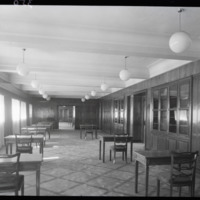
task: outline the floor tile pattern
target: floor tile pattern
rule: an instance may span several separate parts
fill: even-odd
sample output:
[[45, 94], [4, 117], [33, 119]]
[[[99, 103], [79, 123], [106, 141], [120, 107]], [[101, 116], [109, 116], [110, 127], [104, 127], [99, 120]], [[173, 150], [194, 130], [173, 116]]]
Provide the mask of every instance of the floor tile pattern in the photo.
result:
[[[144, 167], [139, 164], [139, 177], [138, 194], [134, 192], [135, 179], [134, 178], [135, 163], [130, 161], [128, 152], [128, 161], [127, 165], [122, 159], [121, 154], [117, 154], [116, 163], [114, 164], [109, 159], [109, 147], [112, 143], [106, 143], [106, 162], [102, 164], [102, 160], [99, 160], [99, 139], [93, 139], [88, 136], [87, 139], [80, 139], [79, 130], [53, 130], [51, 133], [51, 139], [47, 139], [44, 149], [44, 158], [41, 169], [40, 192], [40, 196], [140, 196], [144, 196], [145, 192], [145, 184]], [[30, 196], [36, 196], [36, 191], [35, 186], [36, 182], [35, 177], [35, 172], [19, 172], [25, 175], [25, 195]], [[156, 183], [155, 174], [159, 171], [155, 168], [150, 168], [149, 179], [149, 196], [156, 196]], [[196, 178], [196, 185], [195, 194], [198, 198], [200, 195], [200, 174], [198, 172]], [[161, 184], [161, 196], [169, 196], [169, 187]], [[134, 144], [133, 149], [136, 150], [144, 149], [144, 144]], [[188, 192], [188, 188], [182, 188], [182, 196], [189, 196]], [[173, 195], [178, 197], [178, 191], [175, 187]], [[38, 147], [34, 147], [33, 153], [38, 153]], [[5, 153], [5, 147], [0, 150], [0, 153]], [[105, 134], [98, 130], [98, 134]], [[11, 195], [6, 193], [5, 193], [2, 195]]]

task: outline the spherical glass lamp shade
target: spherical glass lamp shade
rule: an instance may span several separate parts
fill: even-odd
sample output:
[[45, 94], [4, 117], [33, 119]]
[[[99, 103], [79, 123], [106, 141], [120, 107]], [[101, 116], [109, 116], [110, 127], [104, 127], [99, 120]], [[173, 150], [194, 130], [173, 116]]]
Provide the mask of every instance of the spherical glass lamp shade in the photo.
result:
[[39, 87], [39, 82], [36, 80], [32, 80], [31, 82], [31, 86], [36, 89], [40, 88]]
[[120, 71], [119, 76], [122, 81], [127, 81], [130, 77], [130, 72], [126, 69], [124, 69]]
[[81, 101], [84, 102], [85, 102], [85, 98], [81, 98]]
[[188, 49], [191, 44], [191, 42], [192, 42], [190, 37], [186, 32], [180, 31], [182, 32], [177, 32], [173, 34], [170, 38], [169, 42], [169, 46], [172, 51], [176, 53], [180, 53], [186, 51], [184, 50]]
[[20, 63], [17, 67], [16, 69], [18, 74], [21, 76], [27, 76], [29, 74], [29, 70], [28, 66], [23, 63]]
[[50, 101], [51, 98], [49, 96], [46, 98], [48, 102], [49, 101]]
[[102, 91], [106, 91], [108, 89], [108, 85], [106, 83], [102, 83], [101, 85], [101, 89]]
[[94, 90], [92, 91], [91, 92], [91, 96], [96, 96], [96, 91]]
[[39, 91], [39, 94], [43, 95], [44, 93], [45, 92], [41, 89], [39, 89], [38, 93]]
[[46, 94], [41, 95], [44, 97], [42, 98], [46, 98], [45, 99], [49, 96]]
[[85, 95], [85, 99], [88, 100], [90, 98], [89, 95]]

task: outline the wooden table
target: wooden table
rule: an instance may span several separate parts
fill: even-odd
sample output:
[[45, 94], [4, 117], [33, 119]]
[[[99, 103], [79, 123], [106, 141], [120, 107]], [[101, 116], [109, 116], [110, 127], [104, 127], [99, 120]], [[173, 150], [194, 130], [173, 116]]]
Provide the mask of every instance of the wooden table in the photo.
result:
[[[41, 154], [20, 154], [19, 167], [19, 171], [36, 171], [36, 195], [39, 196], [40, 194], [40, 170], [43, 159]], [[0, 159], [0, 163], [1, 163], [5, 162], [5, 159], [1, 158]], [[10, 162], [12, 162], [12, 159], [14, 158], [10, 158]], [[7, 159], [6, 159], [7, 162], [9, 160]]]
[[33, 134], [38, 135], [36, 134], [41, 134], [43, 135], [45, 139], [44, 138], [44, 143], [45, 145], [46, 138], [46, 134], [47, 132], [50, 136], [50, 134], [47, 128], [45, 127], [31, 126], [27, 126], [22, 128], [21, 129], [22, 134], [24, 131], [26, 135], [26, 133], [31, 134]]
[[158, 165], [170, 165], [171, 163], [171, 155], [170, 151], [136, 151], [134, 152], [136, 157], [135, 156], [136, 161], [135, 166], [135, 193], [139, 192], [138, 191], [138, 167], [139, 163], [143, 164], [145, 168], [145, 196], [148, 196], [148, 191], [149, 173], [149, 166]]
[[[99, 141], [99, 160], [101, 160], [101, 152], [102, 142], [103, 144], [103, 162], [105, 162], [105, 143], [108, 142], [114, 142], [114, 135], [106, 135], [102, 136], [101, 134]], [[131, 146], [130, 150], [131, 160], [132, 162], [132, 154], [133, 146], [133, 142], [138, 142], [133, 140], [133, 136], [126, 136], [127, 138], [127, 142], [130, 142]]]
[[[8, 148], [10, 145], [10, 152], [12, 155], [12, 145], [15, 144], [16, 144], [16, 140], [15, 135], [11, 135], [4, 137], [4, 138], [6, 149], [6, 154], [8, 154]], [[32, 142], [35, 143], [40, 143], [40, 147], [39, 151], [42, 155], [43, 157], [43, 147], [44, 139], [43, 135], [32, 135]], [[23, 136], [18, 136], [21, 138], [26, 138], [26, 136], [22, 135]], [[28, 134], [27, 137], [29, 137]]]
[[80, 124], [80, 139], [82, 139], [82, 130], [86, 130], [87, 128], [91, 128], [91, 126], [94, 131], [95, 129], [95, 137], [97, 140], [97, 126], [93, 124]]
[[38, 130], [40, 130], [45, 129], [49, 136], [49, 140], [50, 138], [50, 132], [52, 125], [51, 124], [47, 125], [49, 124], [33, 124], [29, 127], [36, 128]]

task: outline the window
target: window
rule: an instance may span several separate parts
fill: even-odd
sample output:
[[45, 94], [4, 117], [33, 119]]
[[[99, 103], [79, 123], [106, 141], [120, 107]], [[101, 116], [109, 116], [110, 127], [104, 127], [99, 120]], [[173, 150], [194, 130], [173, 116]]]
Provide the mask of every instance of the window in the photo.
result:
[[123, 123], [124, 121], [124, 101], [122, 100], [114, 100], [114, 122], [117, 123]]
[[13, 128], [12, 126], [13, 133], [20, 133], [20, 101], [16, 99], [12, 99], [12, 116]]
[[32, 125], [32, 104], [29, 104], [29, 115], [30, 125]]
[[152, 91], [152, 99], [153, 111], [152, 109], [153, 117], [153, 122], [152, 126], [153, 130], [157, 130], [167, 132], [179, 134], [184, 135], [189, 135], [189, 123], [190, 101], [190, 81], [189, 79], [185, 79], [169, 85], [165, 86], [158, 87], [153, 90]]
[[4, 100], [4, 96], [2, 95], [0, 95], [0, 149], [4, 143], [4, 130], [5, 116], [5, 109]]
[[21, 127], [25, 127], [27, 124], [27, 118], [26, 103], [25, 102], [21, 101], [20, 112], [21, 126]]

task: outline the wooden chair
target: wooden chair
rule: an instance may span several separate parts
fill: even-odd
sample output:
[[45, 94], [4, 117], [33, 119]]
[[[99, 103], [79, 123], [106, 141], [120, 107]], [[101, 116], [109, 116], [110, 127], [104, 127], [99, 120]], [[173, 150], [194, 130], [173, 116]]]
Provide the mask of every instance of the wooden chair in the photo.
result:
[[127, 136], [129, 135], [125, 134], [118, 134], [114, 136], [114, 146], [113, 144], [110, 148], [110, 162], [112, 159], [112, 150], [114, 153], [114, 158], [113, 163], [115, 163], [116, 156], [116, 152], [122, 152], [122, 158], [124, 161], [124, 153], [125, 155], [125, 159], [127, 164]]
[[32, 144], [32, 135], [25, 135], [27, 134], [23, 135], [22, 134], [20, 135], [16, 134], [15, 136], [16, 140], [16, 152], [23, 153], [28, 153], [32, 154], [33, 149]]
[[92, 125], [90, 125], [86, 127], [85, 130], [85, 139], [87, 139], [87, 134], [91, 134], [92, 136], [92, 140], [93, 138], [94, 130]]
[[[21, 190], [21, 194], [23, 197], [24, 193], [24, 175], [20, 175], [19, 172], [19, 163], [20, 153], [16, 153], [16, 154], [9, 155], [5, 154], [0, 154], [0, 193], [14, 192], [17, 197], [18, 195], [18, 191]], [[12, 163], [11, 161], [12, 159]]]
[[173, 187], [178, 187], [179, 189], [179, 196], [181, 196], [181, 189], [184, 185], [189, 187], [191, 196], [193, 197], [195, 192], [195, 178], [196, 166], [196, 162], [198, 154], [198, 151], [194, 152], [184, 152], [180, 153], [172, 152], [171, 157], [171, 164], [170, 171], [158, 174], [157, 179], [157, 196], [161, 195], [160, 194], [160, 181], [161, 181], [170, 185], [170, 196], [172, 196]]

